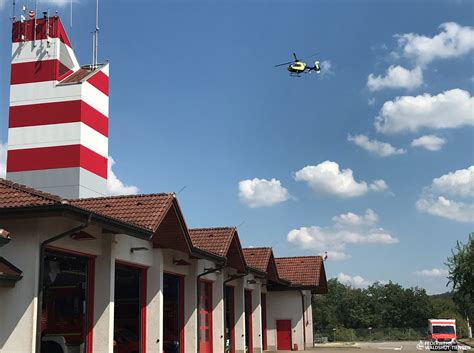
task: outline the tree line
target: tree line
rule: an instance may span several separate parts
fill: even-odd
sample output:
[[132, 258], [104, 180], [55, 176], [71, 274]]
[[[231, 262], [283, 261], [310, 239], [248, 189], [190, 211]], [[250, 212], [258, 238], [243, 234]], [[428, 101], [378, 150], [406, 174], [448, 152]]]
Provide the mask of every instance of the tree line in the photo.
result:
[[384, 328], [414, 329], [427, 328], [427, 321], [431, 318], [457, 319], [458, 331], [467, 333], [467, 326], [466, 317], [470, 317], [471, 323], [474, 323], [474, 279], [474, 235], [470, 234], [467, 244], [458, 243], [446, 263], [449, 269], [448, 283], [452, 284], [453, 290], [444, 294], [436, 295], [428, 295], [425, 289], [417, 287], [405, 288], [396, 283], [375, 283], [365, 288], [355, 288], [342, 284], [336, 278], [328, 280], [328, 295], [313, 295], [313, 319], [315, 332], [328, 332], [350, 328], [355, 329], [377, 329]]

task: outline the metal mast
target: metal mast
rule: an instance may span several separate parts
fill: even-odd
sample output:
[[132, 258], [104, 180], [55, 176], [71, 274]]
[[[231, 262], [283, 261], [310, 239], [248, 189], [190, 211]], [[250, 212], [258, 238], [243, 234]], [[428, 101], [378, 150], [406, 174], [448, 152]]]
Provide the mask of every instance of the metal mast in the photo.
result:
[[13, 0], [12, 3], [12, 15], [11, 17], [12, 21], [15, 21], [16, 11], [16, 0]]
[[97, 69], [98, 63], [98, 52], [99, 32], [99, 0], [96, 0], [96, 25], [95, 30], [93, 33], [93, 59], [92, 66]]

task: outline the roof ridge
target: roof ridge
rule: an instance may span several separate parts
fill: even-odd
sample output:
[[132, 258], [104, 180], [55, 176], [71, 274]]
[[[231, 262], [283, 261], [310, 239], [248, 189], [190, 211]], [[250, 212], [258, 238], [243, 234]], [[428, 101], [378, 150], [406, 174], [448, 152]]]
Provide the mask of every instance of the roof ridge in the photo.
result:
[[35, 189], [26, 185], [14, 182], [6, 179], [0, 178], [0, 184], [2, 184], [6, 186], [14, 189], [20, 191], [28, 193], [32, 195], [59, 202], [64, 201], [64, 199], [57, 195], [49, 193], [44, 192], [37, 189]]
[[170, 193], [158, 193], [144, 194], [122, 195], [101, 196], [97, 197], [82, 198], [68, 199], [66, 200], [69, 201], [79, 201], [98, 200], [108, 200], [121, 199], [134, 198], [138, 198], [154, 196], [170, 196], [174, 197], [176, 193], [172, 192], [168, 192]]
[[235, 230], [238, 228], [234, 226], [224, 226], [222, 227], [211, 227], [193, 228], [189, 228], [189, 231], [208, 230], [208, 231], [213, 230]]
[[307, 256], [297, 256], [281, 257], [275, 257], [275, 260], [282, 259], [293, 259], [310, 258], [321, 258], [322, 260], [322, 256], [320, 255], [311, 255]]

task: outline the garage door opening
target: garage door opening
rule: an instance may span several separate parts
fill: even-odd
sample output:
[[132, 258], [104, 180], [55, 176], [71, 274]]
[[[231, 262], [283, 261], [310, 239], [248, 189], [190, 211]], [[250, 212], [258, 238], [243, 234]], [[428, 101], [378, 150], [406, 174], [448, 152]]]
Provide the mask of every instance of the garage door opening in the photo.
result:
[[229, 286], [225, 286], [224, 294], [225, 316], [225, 340], [224, 344], [226, 349], [224, 349], [225, 353], [234, 353], [235, 351], [234, 327], [235, 323], [234, 298], [234, 288]]
[[247, 348], [247, 352], [252, 353], [253, 353], [253, 336], [252, 329], [253, 331], [252, 322], [252, 292], [248, 290], [245, 290], [245, 304], [244, 302], [245, 308], [245, 343]]
[[163, 283], [163, 336], [164, 342], [163, 347], [164, 353], [184, 353], [184, 277], [170, 274], [164, 274]]
[[48, 250], [44, 253], [44, 270], [42, 284], [43, 294], [41, 306], [41, 353], [86, 353], [92, 350], [90, 339], [92, 333], [88, 329], [92, 327], [91, 319], [92, 313], [93, 281], [94, 261], [87, 257], [79, 256]]
[[119, 264], [116, 264], [115, 271], [115, 288], [114, 311], [114, 353], [137, 353], [144, 352], [143, 345], [144, 343], [142, 339], [145, 328], [145, 298], [146, 289], [144, 285], [146, 273], [143, 269], [131, 267]]

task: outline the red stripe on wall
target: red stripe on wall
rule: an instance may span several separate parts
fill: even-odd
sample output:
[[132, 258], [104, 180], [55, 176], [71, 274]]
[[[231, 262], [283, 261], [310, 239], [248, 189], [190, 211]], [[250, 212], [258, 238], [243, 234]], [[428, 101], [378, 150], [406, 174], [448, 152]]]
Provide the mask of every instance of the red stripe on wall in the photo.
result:
[[58, 70], [59, 60], [53, 59], [55, 60], [46, 60], [12, 64], [11, 67], [11, 85], [18, 84], [40, 82], [58, 80]]
[[102, 156], [87, 148], [81, 145], [68, 145], [66, 146], [61, 146], [38, 148], [15, 150], [9, 150], [7, 154], [7, 172], [16, 172], [65, 168], [81, 167], [107, 180], [107, 158]]
[[51, 103], [47, 103], [10, 107], [9, 112], [9, 128], [23, 127], [56, 124], [76, 122], [82, 122], [105, 136], [108, 137], [108, 118], [96, 110], [86, 103], [80, 100], [71, 101]]
[[99, 90], [103, 93], [108, 96], [109, 94], [109, 78], [107, 75], [100, 71], [98, 71], [98, 72], [88, 79], [89, 80], [86, 81]]
[[[48, 19], [49, 20], [41, 19], [36, 19], [36, 40], [46, 39], [48, 36], [52, 38], [59, 38], [62, 42], [70, 47], [72, 47], [64, 28], [59, 18], [60, 17], [55, 16]], [[12, 34], [12, 42], [16, 42], [33, 41], [35, 38], [34, 34], [35, 22], [34, 20], [29, 20], [22, 23], [23, 22], [18, 21], [13, 23]], [[49, 28], [48, 28], [47, 24], [49, 24]]]

